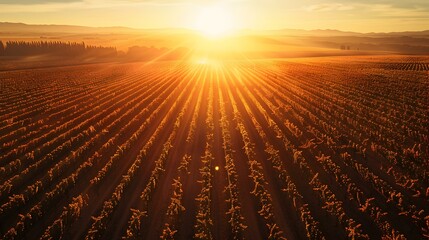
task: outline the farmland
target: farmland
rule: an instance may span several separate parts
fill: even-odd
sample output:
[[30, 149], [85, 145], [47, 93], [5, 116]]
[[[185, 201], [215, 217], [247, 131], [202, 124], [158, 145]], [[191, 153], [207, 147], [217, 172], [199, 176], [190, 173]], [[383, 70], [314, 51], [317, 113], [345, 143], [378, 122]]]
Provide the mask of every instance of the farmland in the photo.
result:
[[281, 60], [179, 61], [124, 63], [102, 63], [87, 65], [0, 71], [0, 239], [7, 239], [213, 239], [429, 239], [429, 57], [414, 56], [353, 56], [347, 57], [301, 58]]

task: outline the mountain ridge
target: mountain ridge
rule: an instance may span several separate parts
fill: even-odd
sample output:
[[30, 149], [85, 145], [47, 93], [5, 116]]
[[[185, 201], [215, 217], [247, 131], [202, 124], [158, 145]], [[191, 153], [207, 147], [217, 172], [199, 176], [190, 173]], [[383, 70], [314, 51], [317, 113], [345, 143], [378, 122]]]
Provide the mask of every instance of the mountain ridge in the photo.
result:
[[[187, 32], [195, 32], [195, 30], [184, 28], [136, 28], [120, 26], [96, 27], [74, 25], [48, 24], [31, 24], [16, 22], [0, 22], [0, 33], [15, 33], [19, 32], [30, 33], [38, 32], [49, 33], [111, 33], [130, 33], [149, 32], [164, 31]], [[425, 36], [429, 37], [429, 30], [417, 31], [393, 32], [375, 32], [363, 33], [350, 31], [346, 31], [334, 29], [315, 29], [311, 30], [297, 29], [292, 29], [282, 28], [284, 29], [270, 30], [257, 30], [245, 29], [237, 31], [240, 33], [250, 33], [275, 34], [295, 36], [374, 36], [372, 37], [381, 36]]]

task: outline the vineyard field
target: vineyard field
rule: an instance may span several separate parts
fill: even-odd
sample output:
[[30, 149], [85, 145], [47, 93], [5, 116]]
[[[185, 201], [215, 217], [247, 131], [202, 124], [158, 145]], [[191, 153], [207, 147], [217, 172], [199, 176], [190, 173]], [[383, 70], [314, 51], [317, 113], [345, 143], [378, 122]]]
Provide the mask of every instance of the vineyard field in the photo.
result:
[[118, 63], [100, 63], [84, 65], [0, 71], [0, 239], [417, 239], [429, 239], [429, 58], [421, 56], [344, 56], [275, 60], [173, 61]]

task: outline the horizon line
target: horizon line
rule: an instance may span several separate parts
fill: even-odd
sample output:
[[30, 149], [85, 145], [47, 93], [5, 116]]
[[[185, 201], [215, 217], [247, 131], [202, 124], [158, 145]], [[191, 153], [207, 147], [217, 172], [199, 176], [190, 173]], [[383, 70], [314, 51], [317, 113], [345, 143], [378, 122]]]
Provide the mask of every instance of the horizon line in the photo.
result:
[[[21, 24], [29, 26], [53, 26], [62, 27], [60, 26], [69, 27], [78, 27], [91, 28], [102, 29], [117, 28], [121, 28], [130, 30], [145, 31], [149, 31], [172, 30], [183, 30], [195, 32], [198, 32], [198, 30], [190, 28], [184, 27], [174, 27], [152, 28], [141, 28], [126, 26], [116, 25], [118, 26], [101, 26], [79, 25], [62, 24], [44, 23], [34, 23], [16, 22], [0, 21], [0, 24]], [[408, 30], [404, 31], [384, 32], [362, 32], [347, 30], [345, 30], [330, 28], [306, 29], [288, 28], [284, 28], [262, 29], [242, 28], [233, 30], [239, 32], [252, 31], [256, 32], [267, 31], [287, 31], [285, 30], [294, 31], [304, 31], [308, 32], [319, 31], [335, 31], [344, 33], [365, 34], [383, 34], [406, 33], [416, 33], [429, 31], [429, 29], [423, 30]]]

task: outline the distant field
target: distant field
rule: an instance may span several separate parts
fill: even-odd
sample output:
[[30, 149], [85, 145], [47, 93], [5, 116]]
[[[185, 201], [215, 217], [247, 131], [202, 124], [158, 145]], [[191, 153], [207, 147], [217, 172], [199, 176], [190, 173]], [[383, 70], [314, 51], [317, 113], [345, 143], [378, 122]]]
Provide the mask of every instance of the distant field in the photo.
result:
[[362, 57], [333, 57], [275, 60], [213, 62], [209, 60], [189, 62], [104, 63], [76, 66], [25, 69], [0, 72], [0, 239], [158, 239], [210, 239], [346, 239], [398, 239], [423, 239], [429, 237], [429, 58], [414, 56], [366, 56]]

